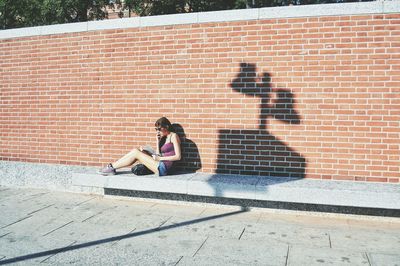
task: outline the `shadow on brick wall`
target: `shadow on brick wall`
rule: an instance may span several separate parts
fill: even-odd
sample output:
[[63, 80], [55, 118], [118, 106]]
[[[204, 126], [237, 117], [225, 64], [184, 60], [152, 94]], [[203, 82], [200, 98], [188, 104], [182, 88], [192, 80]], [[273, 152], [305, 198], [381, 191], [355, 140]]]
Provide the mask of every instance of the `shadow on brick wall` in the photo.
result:
[[[240, 67], [240, 71], [237, 76], [230, 85], [232, 89], [246, 95], [261, 98], [258, 128], [252, 129], [219, 129], [219, 136], [217, 166], [216, 173], [247, 175], [258, 175], [279, 177], [300, 178], [304, 178], [305, 174], [306, 162], [304, 157], [286, 144], [270, 133], [267, 129], [268, 119], [277, 119], [289, 124], [300, 124], [300, 117], [294, 107], [294, 96], [289, 89], [283, 88], [272, 88], [270, 83], [271, 79], [269, 73], [263, 73], [261, 78], [257, 78], [257, 70], [255, 64], [247, 63], [241, 63]], [[275, 94], [273, 98], [271, 94]]]
[[180, 124], [174, 122], [173, 126], [176, 132], [179, 136], [181, 141], [181, 146], [182, 160], [178, 162], [175, 168], [174, 172], [179, 173], [193, 173], [202, 168], [202, 165], [200, 156], [197, 145], [191, 140], [187, 138], [183, 128]]

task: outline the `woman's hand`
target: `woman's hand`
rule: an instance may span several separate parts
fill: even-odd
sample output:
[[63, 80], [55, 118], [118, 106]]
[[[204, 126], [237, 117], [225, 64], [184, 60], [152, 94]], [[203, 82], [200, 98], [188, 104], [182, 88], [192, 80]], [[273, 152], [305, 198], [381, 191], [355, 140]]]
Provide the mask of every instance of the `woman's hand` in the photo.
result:
[[161, 138], [161, 133], [162, 132], [158, 131], [156, 137], [157, 142], [158, 144]]
[[160, 157], [158, 155], [154, 154], [153, 153], [152, 158], [156, 161], [160, 161]]

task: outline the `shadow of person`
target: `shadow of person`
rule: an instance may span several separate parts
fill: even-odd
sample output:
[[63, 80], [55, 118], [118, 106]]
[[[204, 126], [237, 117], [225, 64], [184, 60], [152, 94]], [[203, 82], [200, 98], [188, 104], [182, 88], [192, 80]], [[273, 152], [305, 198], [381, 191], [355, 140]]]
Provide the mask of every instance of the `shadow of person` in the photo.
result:
[[181, 161], [177, 162], [170, 174], [193, 173], [197, 171], [197, 170], [201, 169], [202, 165], [200, 156], [198, 148], [196, 144], [191, 140], [187, 138], [183, 128], [180, 124], [174, 123], [172, 125], [176, 132], [179, 136], [181, 141]]
[[[218, 153], [216, 173], [227, 174], [250, 175], [257, 175], [275, 177], [300, 178], [304, 178], [305, 174], [306, 161], [304, 157], [269, 132], [266, 128], [269, 119], [274, 118], [286, 123], [295, 124], [300, 124], [300, 117], [294, 107], [294, 94], [288, 89], [281, 88], [277, 89], [273, 89], [270, 82], [271, 80], [269, 73], [263, 73], [259, 83], [257, 76], [256, 65], [251, 63], [240, 63], [240, 71], [230, 85], [232, 89], [246, 95], [257, 97], [261, 100], [260, 104], [259, 123], [258, 129], [219, 129], [219, 133]], [[273, 93], [275, 97], [271, 99]]]

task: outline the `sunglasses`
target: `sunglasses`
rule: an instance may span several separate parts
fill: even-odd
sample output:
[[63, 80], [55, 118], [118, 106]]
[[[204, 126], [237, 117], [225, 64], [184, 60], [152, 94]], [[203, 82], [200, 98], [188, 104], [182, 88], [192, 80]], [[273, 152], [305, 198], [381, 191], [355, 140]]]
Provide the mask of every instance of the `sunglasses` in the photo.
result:
[[156, 132], [157, 131], [161, 131], [162, 128], [160, 127], [155, 127]]

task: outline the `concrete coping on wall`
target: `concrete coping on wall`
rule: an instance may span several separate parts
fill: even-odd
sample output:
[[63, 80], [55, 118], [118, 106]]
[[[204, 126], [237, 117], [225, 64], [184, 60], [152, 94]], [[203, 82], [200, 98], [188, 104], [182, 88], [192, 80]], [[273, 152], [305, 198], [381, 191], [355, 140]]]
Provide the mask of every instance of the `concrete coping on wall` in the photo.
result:
[[290, 6], [247, 9], [217, 11], [193, 13], [139, 17], [94, 21], [53, 25], [23, 28], [4, 30], [0, 30], [0, 39], [5, 39], [23, 37], [70, 33], [93, 31], [101, 30], [159, 26], [220, 22], [225, 22], [247, 20], [254, 20], [303, 17], [330, 16], [373, 14], [400, 13], [400, 0], [387, 1], [361, 2], [312, 5]]
[[227, 204], [277, 208], [316, 211], [348, 213], [390, 216], [400, 217], [400, 186], [396, 184], [365, 182], [335, 181], [330, 180], [296, 179], [277, 177], [228, 175], [220, 174], [193, 173], [172, 175], [160, 177], [154, 175], [138, 176], [126, 171], [113, 176], [103, 176], [94, 172], [90, 173], [72, 173], [72, 186], [91, 188], [103, 188], [106, 195], [143, 197], [191, 201], [202, 201]]

